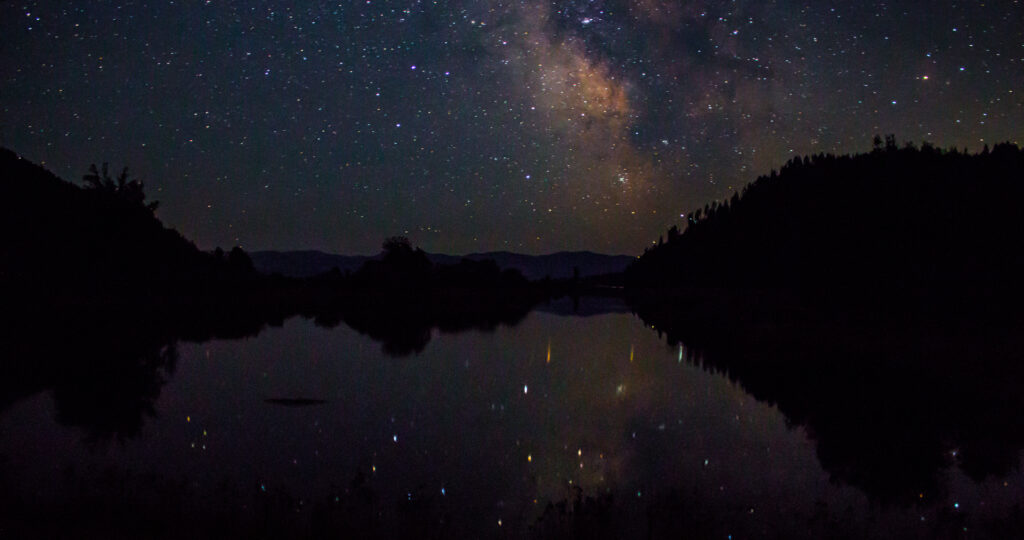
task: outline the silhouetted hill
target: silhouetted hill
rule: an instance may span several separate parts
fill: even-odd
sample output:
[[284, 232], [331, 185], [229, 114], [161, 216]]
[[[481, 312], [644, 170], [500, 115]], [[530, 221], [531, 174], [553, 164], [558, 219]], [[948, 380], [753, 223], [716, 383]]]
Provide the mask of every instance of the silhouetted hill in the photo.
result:
[[84, 178], [85, 188], [62, 180], [41, 167], [22, 159], [10, 150], [0, 148], [0, 288], [7, 299], [31, 302], [110, 302], [128, 299], [134, 302], [186, 293], [202, 295], [240, 285], [252, 276], [250, 263], [244, 253], [236, 249], [226, 256], [220, 251], [219, 256], [202, 252], [176, 231], [164, 227], [154, 215], [155, 203], [146, 203], [142, 183], [128, 178], [126, 169], [117, 179], [109, 177], [105, 164], [101, 173], [94, 166]]
[[1024, 273], [1024, 222], [1020, 218], [1020, 201], [1024, 195], [1024, 152], [1008, 142], [976, 154], [936, 149], [930, 145], [897, 147], [891, 135], [883, 148], [877, 140], [874, 152], [851, 156], [818, 155], [790, 160], [778, 173], [763, 176], [727, 200], [710, 204], [690, 215], [684, 231], [673, 228], [661, 243], [648, 249], [627, 271], [627, 285], [633, 289], [728, 289], [771, 290], [790, 293], [810, 305], [877, 316], [913, 317], [921, 314], [969, 318], [971, 313], [1001, 316], [1010, 312], [1024, 295], [1021, 277]]
[[[614, 256], [583, 251], [579, 252], [562, 252], [537, 256], [505, 252], [472, 253], [463, 257], [441, 254], [425, 254], [434, 265], [457, 265], [463, 258], [475, 261], [494, 260], [500, 268], [519, 270], [528, 280], [538, 280], [549, 276], [553, 279], [568, 279], [573, 277], [574, 268], [580, 268], [580, 278], [622, 272], [635, 257], [623, 255]], [[323, 274], [336, 268], [343, 273], [347, 271], [353, 272], [360, 268], [366, 261], [379, 259], [381, 255], [371, 256], [351, 256], [332, 254], [316, 251], [258, 251], [251, 254], [254, 265], [257, 270], [268, 275], [276, 273], [289, 277], [303, 278]]]

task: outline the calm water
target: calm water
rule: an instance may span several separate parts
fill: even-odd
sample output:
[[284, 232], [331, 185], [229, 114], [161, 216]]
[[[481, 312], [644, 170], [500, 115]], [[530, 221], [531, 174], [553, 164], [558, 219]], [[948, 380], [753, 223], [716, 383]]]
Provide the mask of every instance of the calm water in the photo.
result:
[[159, 368], [161, 378], [137, 436], [97, 437], [87, 422], [68, 422], [48, 390], [14, 401], [0, 416], [0, 477], [8, 498], [1, 527], [20, 532], [37, 527], [47, 531], [78, 530], [97, 535], [157, 530], [173, 535], [216, 530], [301, 536], [344, 529], [386, 535], [495, 536], [539, 536], [582, 531], [586, 535], [630, 536], [809, 537], [842, 533], [857, 537], [972, 536], [1008, 517], [1024, 498], [1024, 483], [1018, 469], [974, 483], [954, 465], [940, 471], [942, 489], [910, 504], [882, 504], [863, 491], [836, 480], [818, 462], [816, 442], [802, 426], [791, 426], [777, 408], [754, 399], [724, 374], [707, 371], [630, 313], [599, 310], [585, 318], [535, 310], [515, 327], [500, 326], [493, 332], [434, 333], [422, 353], [395, 358], [383, 353], [383, 345], [343, 325], [324, 329], [299, 316], [250, 338], [179, 344], [173, 368]]

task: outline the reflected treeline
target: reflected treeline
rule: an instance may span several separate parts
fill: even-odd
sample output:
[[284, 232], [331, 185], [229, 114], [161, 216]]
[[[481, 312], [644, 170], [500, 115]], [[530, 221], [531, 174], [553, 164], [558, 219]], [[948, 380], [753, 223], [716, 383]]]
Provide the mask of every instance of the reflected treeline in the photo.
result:
[[6, 352], [5, 361], [0, 366], [0, 413], [19, 400], [45, 390], [53, 392], [59, 423], [84, 428], [87, 441], [94, 442], [133, 437], [139, 434], [146, 419], [156, 414], [154, 404], [168, 378], [173, 374], [177, 358], [175, 342], [146, 333], [146, 328], [130, 324], [119, 324], [113, 319], [82, 319], [61, 314], [44, 322], [23, 312], [5, 320], [0, 345]]
[[5, 361], [0, 364], [0, 414], [19, 400], [49, 389], [53, 392], [59, 423], [84, 428], [87, 440], [101, 441], [138, 436], [146, 419], [156, 415], [155, 405], [163, 386], [174, 373], [178, 342], [200, 342], [216, 339], [233, 339], [256, 335], [268, 326], [278, 326], [296, 314], [313, 320], [320, 326], [333, 327], [343, 323], [379, 342], [386, 354], [399, 357], [421, 352], [427, 344], [435, 328], [445, 333], [471, 330], [492, 331], [500, 325], [517, 325], [540, 299], [526, 295], [462, 291], [438, 292], [411, 302], [406, 299], [368, 294], [337, 299], [319, 295], [313, 300], [309, 289], [299, 289], [274, 297], [255, 297], [224, 303], [199, 303], [183, 306], [119, 303], [107, 309], [92, 304], [87, 308], [68, 306], [6, 310], [0, 318], [0, 348], [5, 351]]
[[155, 404], [165, 383], [173, 376], [178, 356], [177, 349], [179, 340], [202, 341], [214, 338], [232, 338], [256, 334], [268, 324], [278, 324], [283, 319], [247, 309], [237, 309], [231, 314], [213, 309], [197, 309], [193, 312], [175, 312], [153, 306], [118, 304], [109, 308], [98, 306], [38, 306], [34, 309], [5, 309], [0, 320], [0, 346], [5, 352], [5, 361], [0, 364], [0, 414], [19, 400], [47, 390], [52, 391], [56, 408], [56, 420], [64, 425], [80, 427], [86, 432], [86, 439], [93, 442], [130, 438], [139, 435], [147, 418], [157, 415]]
[[722, 372], [757, 399], [777, 405], [791, 423], [804, 426], [817, 445], [817, 454], [824, 468], [836, 479], [861, 488], [874, 498], [889, 502], [911, 502], [940, 496], [944, 491], [943, 473], [954, 464], [975, 480], [1004, 476], [1018, 466], [1018, 457], [1024, 445], [1024, 395], [1019, 390], [1024, 380], [1024, 334], [1007, 327], [966, 330], [956, 327], [859, 326], [797, 321], [791, 314], [753, 308], [744, 319], [718, 317], [696, 300], [685, 309], [633, 299], [633, 307], [640, 318], [666, 336], [670, 346], [683, 346], [690, 360], [716, 372]]
[[390, 356], [404, 356], [421, 352], [428, 343], [435, 328], [443, 332], [457, 332], [472, 329], [491, 331], [501, 324], [516, 325], [535, 305], [551, 295], [551, 289], [528, 283], [518, 271], [500, 269], [493, 260], [476, 261], [465, 259], [454, 265], [434, 265], [421, 249], [414, 248], [405, 237], [393, 237], [384, 241], [381, 259], [367, 261], [356, 273], [331, 272], [305, 280], [276, 279], [293, 284], [291, 299], [310, 299], [297, 306], [302, 314], [312, 318], [319, 326], [332, 327], [343, 322], [352, 328], [383, 343], [383, 351]]
[[463, 291], [439, 291], [429, 295], [413, 299], [383, 295], [350, 295], [343, 301], [303, 314], [312, 317], [317, 325], [331, 328], [342, 323], [381, 343], [383, 352], [389, 356], [401, 357], [422, 352], [431, 339], [434, 329], [448, 333], [455, 333], [469, 330], [494, 331], [499, 325], [516, 326], [541, 299], [532, 296], [490, 292], [486, 293]]

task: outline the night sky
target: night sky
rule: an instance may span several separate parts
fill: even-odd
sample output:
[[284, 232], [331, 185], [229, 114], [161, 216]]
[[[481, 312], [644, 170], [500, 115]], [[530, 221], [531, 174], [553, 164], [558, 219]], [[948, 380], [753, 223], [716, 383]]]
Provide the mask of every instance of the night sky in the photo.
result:
[[979, 151], [984, 144], [1024, 139], [1024, 1], [797, 2], [788, 0], [480, 1], [239, 2], [182, 0], [175, 2], [2, 2], [0, 11], [0, 143], [77, 183], [90, 163], [108, 161], [117, 170], [127, 165], [161, 204], [157, 216], [205, 249], [240, 244], [247, 250], [312, 248], [345, 253], [376, 253], [385, 236], [403, 234], [428, 251], [454, 254], [494, 250], [540, 253], [580, 249], [637, 255], [685, 212], [724, 196], [798, 154], [866, 152], [875, 133]]

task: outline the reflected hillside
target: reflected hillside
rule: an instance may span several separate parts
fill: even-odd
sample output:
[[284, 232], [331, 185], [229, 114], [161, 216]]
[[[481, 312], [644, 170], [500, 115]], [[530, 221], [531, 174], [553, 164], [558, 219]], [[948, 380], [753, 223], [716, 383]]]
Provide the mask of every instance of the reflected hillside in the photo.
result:
[[21, 314], [18, 320], [5, 322], [1, 343], [11, 360], [0, 365], [0, 414], [18, 401], [42, 391], [52, 391], [56, 409], [57, 421], [64, 425], [82, 427], [87, 441], [98, 442], [139, 436], [146, 419], [156, 415], [155, 404], [163, 386], [173, 374], [177, 357], [174, 341], [153, 333], [144, 327], [108, 318], [71, 319], [59, 313], [47, 320]]
[[837, 480], [860, 488], [882, 502], [908, 503], [943, 494], [945, 473], [955, 465], [975, 480], [1004, 476], [1019, 466], [1019, 456], [1024, 444], [1024, 418], [1019, 415], [1024, 399], [1019, 390], [1024, 380], [1024, 336], [1015, 329], [955, 330], [947, 328], [861, 327], [802, 322], [777, 323], [782, 318], [767, 316], [760, 322], [741, 322], [693, 317], [663, 305], [634, 303], [635, 312], [691, 361], [709, 370], [724, 373], [757, 399], [775, 404], [793, 424], [804, 426], [817, 445], [817, 454], [824, 468]]
[[0, 414], [20, 400], [44, 391], [52, 391], [58, 423], [83, 428], [87, 440], [98, 442], [136, 437], [140, 434], [147, 419], [157, 415], [155, 405], [163, 387], [175, 373], [178, 341], [203, 341], [215, 338], [233, 338], [255, 335], [268, 324], [279, 323], [273, 316], [240, 311], [230, 315], [209, 310], [195, 313], [189, 318], [186, 314], [142, 309], [127, 309], [123, 305], [113, 309], [78, 309], [7, 311], [3, 314], [0, 345], [7, 354], [7, 361], [0, 363]]
[[399, 358], [424, 351], [435, 330], [448, 334], [473, 330], [489, 332], [501, 325], [514, 326], [528, 314], [537, 300], [521, 296], [448, 291], [414, 299], [378, 295], [350, 296], [346, 301], [298, 304], [293, 301], [228, 304], [213, 303], [187, 308], [118, 305], [108, 310], [100, 307], [13, 311], [3, 313], [0, 346], [8, 359], [0, 364], [0, 414], [21, 400], [48, 390], [53, 393], [58, 423], [83, 429], [86, 439], [95, 443], [139, 437], [147, 420], [157, 415], [156, 404], [162, 389], [174, 374], [178, 342], [203, 342], [215, 339], [236, 339], [255, 336], [268, 327], [281, 326], [285, 320], [296, 315], [314, 320], [317, 325], [330, 328], [344, 324], [380, 343], [385, 354]]

